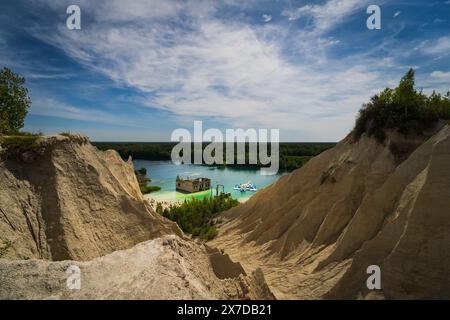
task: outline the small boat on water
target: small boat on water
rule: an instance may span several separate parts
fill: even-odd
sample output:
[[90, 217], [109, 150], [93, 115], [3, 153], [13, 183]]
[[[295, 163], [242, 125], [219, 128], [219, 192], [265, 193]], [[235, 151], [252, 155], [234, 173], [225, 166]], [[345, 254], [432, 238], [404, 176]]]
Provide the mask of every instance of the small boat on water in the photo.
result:
[[236, 184], [234, 188], [234, 190], [239, 190], [240, 192], [244, 192], [249, 191], [256, 192], [257, 190], [256, 185], [252, 184], [251, 182], [247, 182], [247, 183], [240, 184]]

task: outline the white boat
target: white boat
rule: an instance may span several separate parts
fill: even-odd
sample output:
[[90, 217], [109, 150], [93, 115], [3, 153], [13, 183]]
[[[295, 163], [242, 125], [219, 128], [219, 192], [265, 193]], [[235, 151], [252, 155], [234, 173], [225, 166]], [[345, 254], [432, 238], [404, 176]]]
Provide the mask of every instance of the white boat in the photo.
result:
[[251, 182], [246, 182], [248, 183], [238, 184], [235, 185], [234, 190], [238, 190], [242, 192], [250, 191], [255, 192], [257, 191], [256, 185], [252, 184]]

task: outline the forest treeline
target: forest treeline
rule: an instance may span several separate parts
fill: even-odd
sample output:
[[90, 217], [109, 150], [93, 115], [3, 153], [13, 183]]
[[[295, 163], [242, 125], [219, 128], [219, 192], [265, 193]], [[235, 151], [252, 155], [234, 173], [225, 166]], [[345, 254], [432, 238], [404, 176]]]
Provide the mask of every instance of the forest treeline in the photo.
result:
[[[150, 160], [171, 160], [171, 152], [173, 148], [177, 143], [165, 142], [150, 142], [146, 143], [142, 142], [93, 142], [94, 145], [101, 150], [106, 150], [111, 149], [115, 150], [120, 154], [122, 158], [127, 159], [130, 155], [133, 159]], [[292, 171], [304, 165], [309, 159], [334, 146], [337, 143], [280, 143], [279, 147], [280, 161], [280, 171]], [[245, 146], [246, 160], [246, 164], [224, 164], [224, 166], [236, 166], [246, 168], [252, 167], [257, 168], [262, 167], [261, 163], [255, 164], [249, 164], [248, 161], [249, 144], [247, 142]], [[236, 155], [238, 147], [235, 142], [234, 151]], [[204, 142], [203, 149], [209, 144]], [[224, 146], [224, 156], [226, 153], [226, 146]], [[191, 147], [192, 154], [195, 148]], [[270, 155], [270, 144], [268, 148]], [[193, 163], [193, 153], [191, 157]]]

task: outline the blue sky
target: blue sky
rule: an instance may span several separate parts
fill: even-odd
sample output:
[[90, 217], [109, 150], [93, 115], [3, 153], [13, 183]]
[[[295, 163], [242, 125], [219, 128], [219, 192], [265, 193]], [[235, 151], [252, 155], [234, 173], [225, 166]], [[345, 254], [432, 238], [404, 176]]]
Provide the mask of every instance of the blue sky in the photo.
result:
[[[192, 129], [194, 120], [202, 120], [205, 128], [279, 128], [281, 141], [339, 141], [352, 128], [357, 111], [376, 92], [387, 86], [394, 86], [410, 66], [416, 68], [416, 84], [426, 92], [435, 89], [444, 93], [450, 89], [450, 1], [386, 1], [344, 0], [307, 1], [261, 0], [238, 1], [176, 0], [80, 0], [3, 0], [0, 4], [0, 67], [6, 66], [25, 76], [33, 103], [24, 129], [50, 134], [64, 131], [79, 132], [90, 136], [91, 140], [116, 141], [168, 141], [173, 130], [177, 128]], [[73, 3], [79, 5], [82, 13], [82, 30], [68, 30], [66, 26], [66, 8]], [[381, 6], [382, 30], [367, 30], [366, 25], [366, 9], [371, 3]]]

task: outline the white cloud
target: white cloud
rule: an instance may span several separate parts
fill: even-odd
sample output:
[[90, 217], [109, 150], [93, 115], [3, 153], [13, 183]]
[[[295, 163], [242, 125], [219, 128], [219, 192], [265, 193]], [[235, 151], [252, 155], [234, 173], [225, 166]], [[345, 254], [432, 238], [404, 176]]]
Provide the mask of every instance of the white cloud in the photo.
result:
[[420, 49], [423, 53], [431, 55], [446, 55], [450, 53], [450, 36], [445, 36], [447, 37], [442, 37], [436, 40], [428, 41], [423, 42], [420, 46]]
[[435, 91], [442, 94], [445, 94], [450, 91], [450, 71], [444, 71], [438, 70], [432, 72], [426, 77], [422, 80], [423, 89], [426, 94], [431, 94], [431, 92]]
[[314, 27], [316, 31], [321, 32], [329, 30], [343, 21], [346, 17], [367, 5], [368, 1], [364, 0], [330, 0], [320, 5], [312, 5], [308, 4], [301, 7], [289, 10], [285, 10], [281, 15], [288, 17], [289, 20], [295, 20], [306, 17], [313, 20]]
[[[161, 20], [165, 18], [169, 18], [178, 15], [183, 15], [200, 17], [209, 15], [214, 9], [213, 1], [209, 0], [188, 0], [184, 1], [172, 0], [135, 0], [126, 2], [122, 0], [100, 0], [96, 1], [88, 0], [79, 0], [75, 2], [81, 7], [82, 16], [91, 17], [95, 17], [96, 21], [111, 22], [120, 22], [135, 21], [145, 22]], [[65, 12], [67, 5], [67, 1], [41, 0], [29, 0], [35, 6], [39, 7], [43, 5], [47, 6], [58, 12]]]
[[263, 14], [262, 17], [263, 21], [267, 23], [271, 21], [272, 20], [272, 16], [267, 14]]
[[[106, 6], [104, 1], [90, 11], [93, 22], [84, 26], [81, 32], [70, 32], [63, 26], [55, 33], [35, 32], [36, 36], [62, 49], [74, 59], [124, 85], [142, 90], [147, 105], [170, 111], [177, 115], [188, 117], [212, 117], [226, 122], [231, 126], [278, 128], [306, 132], [314, 140], [332, 140], [344, 136], [353, 125], [355, 112], [367, 99], [380, 80], [378, 74], [369, 69], [368, 64], [342, 60], [338, 63], [328, 60], [323, 53], [327, 47], [340, 43], [338, 39], [317, 37], [315, 32], [301, 34], [301, 50], [309, 50], [310, 57], [322, 56], [314, 63], [300, 60], [294, 63], [282, 55], [284, 30], [270, 24], [257, 26], [235, 21], [224, 21], [214, 18], [214, 7], [207, 1], [199, 2], [185, 1], [186, 8], [180, 8], [180, 2], [167, 1], [154, 19], [145, 19], [148, 8], [147, 2], [136, 1], [130, 9], [128, 3], [113, 1], [113, 6]], [[344, 1], [330, 0], [323, 6], [307, 7], [313, 15], [318, 29], [324, 30], [339, 22], [343, 17], [359, 6], [360, 1]], [[94, 117], [109, 117], [102, 114], [88, 114], [64, 105], [58, 112], [74, 119], [86, 119]], [[49, 115], [54, 110], [39, 109]], [[330, 21], [325, 18], [334, 13]]]
[[48, 80], [49, 79], [68, 79], [75, 75], [62, 72], [63, 73], [28, 73], [26, 76], [27, 79], [37, 80], [44, 79]]
[[442, 82], [446, 82], [448, 85], [450, 82], [450, 72], [437, 71], [433, 71], [430, 75], [430, 77], [429, 77], [431, 81]]

